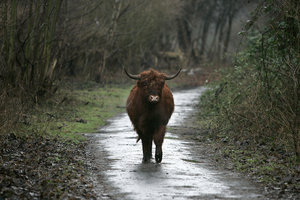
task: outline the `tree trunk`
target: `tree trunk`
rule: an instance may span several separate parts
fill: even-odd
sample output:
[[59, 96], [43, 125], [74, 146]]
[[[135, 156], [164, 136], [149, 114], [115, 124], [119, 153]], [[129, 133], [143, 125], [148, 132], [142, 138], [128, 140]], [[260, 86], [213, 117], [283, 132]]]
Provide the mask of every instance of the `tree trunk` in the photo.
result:
[[229, 8], [228, 23], [228, 27], [226, 37], [224, 43], [223, 58], [226, 58], [226, 54], [227, 52], [230, 39], [231, 32], [232, 26], [232, 22], [236, 12], [236, 7], [235, 9], [236, 1], [234, 0], [232, 1], [231, 2]]
[[108, 31], [107, 36], [106, 44], [104, 50], [102, 62], [101, 66], [99, 68], [99, 72], [98, 70], [99, 76], [97, 79], [98, 82], [102, 81], [106, 67], [108, 55], [110, 54], [110, 52], [113, 48], [114, 39], [115, 33], [117, 29], [118, 22], [120, 15], [123, 1], [115, 1], [114, 6], [114, 11], [112, 14], [112, 19], [110, 27]]

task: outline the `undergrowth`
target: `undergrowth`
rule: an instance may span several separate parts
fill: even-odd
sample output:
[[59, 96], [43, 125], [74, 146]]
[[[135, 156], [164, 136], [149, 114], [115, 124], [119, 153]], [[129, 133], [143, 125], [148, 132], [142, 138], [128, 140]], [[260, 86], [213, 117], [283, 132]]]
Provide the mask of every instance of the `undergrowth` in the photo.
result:
[[[258, 9], [260, 14], [269, 14], [265, 30], [259, 31], [253, 28], [246, 33], [247, 40], [245, 49], [236, 55], [233, 66], [219, 71], [221, 78], [210, 85], [200, 100], [199, 109], [199, 125], [204, 129], [209, 130], [209, 138], [218, 141], [221, 145], [220, 150], [223, 156], [232, 160], [236, 170], [253, 173], [263, 182], [268, 183], [275, 181], [283, 183], [287, 177], [292, 177], [290, 182], [298, 190], [300, 173], [299, 167], [300, 157], [300, 68], [299, 60], [300, 56], [300, 46], [299, 5], [298, 1], [289, 0], [282, 3], [273, 0], [264, 2]], [[253, 18], [260, 18], [258, 14]]]

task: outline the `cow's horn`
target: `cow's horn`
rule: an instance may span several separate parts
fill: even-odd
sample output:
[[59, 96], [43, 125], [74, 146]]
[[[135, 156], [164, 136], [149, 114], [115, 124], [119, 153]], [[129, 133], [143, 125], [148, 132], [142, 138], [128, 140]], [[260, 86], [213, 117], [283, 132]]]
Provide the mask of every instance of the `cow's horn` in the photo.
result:
[[127, 72], [127, 71], [124, 67], [124, 70], [127, 76], [132, 79], [139, 80], [140, 80], [140, 79], [139, 75], [133, 75]]
[[169, 76], [166, 77], [165, 80], [170, 80], [175, 78], [176, 77], [177, 77], [181, 70], [181, 67], [176, 74]]

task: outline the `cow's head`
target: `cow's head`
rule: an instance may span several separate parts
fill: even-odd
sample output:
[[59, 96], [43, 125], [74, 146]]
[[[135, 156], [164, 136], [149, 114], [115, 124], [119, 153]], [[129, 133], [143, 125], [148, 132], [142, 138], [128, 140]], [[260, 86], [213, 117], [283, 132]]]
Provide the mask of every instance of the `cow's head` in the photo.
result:
[[158, 71], [151, 69], [143, 72], [137, 75], [133, 75], [129, 73], [128, 73], [125, 68], [125, 74], [126, 72], [127, 76], [133, 79], [137, 80], [137, 85], [141, 90], [143, 93], [144, 98], [145, 96], [145, 100], [152, 104], [155, 104], [159, 102], [161, 98], [162, 90], [164, 86], [165, 82], [165, 80], [170, 80], [174, 78], [180, 73], [181, 69], [179, 69], [177, 73], [173, 75], [169, 76], [164, 73], [159, 73]]

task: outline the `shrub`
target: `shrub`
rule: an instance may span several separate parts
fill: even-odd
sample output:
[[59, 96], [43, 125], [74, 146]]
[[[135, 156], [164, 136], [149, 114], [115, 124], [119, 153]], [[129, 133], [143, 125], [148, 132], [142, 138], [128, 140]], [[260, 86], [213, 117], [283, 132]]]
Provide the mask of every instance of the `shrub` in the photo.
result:
[[274, 146], [283, 148], [292, 151], [298, 160], [300, 159], [300, 103], [299, 99], [300, 95], [300, 67], [299, 63], [300, 53], [300, 40], [299, 6], [297, 1], [288, 0], [280, 2], [275, 1], [265, 1], [265, 3], [261, 8], [266, 14], [272, 14], [267, 23], [266, 29], [262, 32], [254, 31], [249, 31], [247, 38], [247, 44], [245, 49], [236, 56], [234, 67], [222, 71], [223, 78], [204, 95], [201, 100], [201, 116], [214, 115], [211, 119], [210, 128], [217, 130], [225, 130], [229, 131], [233, 134], [235, 139], [246, 138], [255, 143], [268, 143]]

